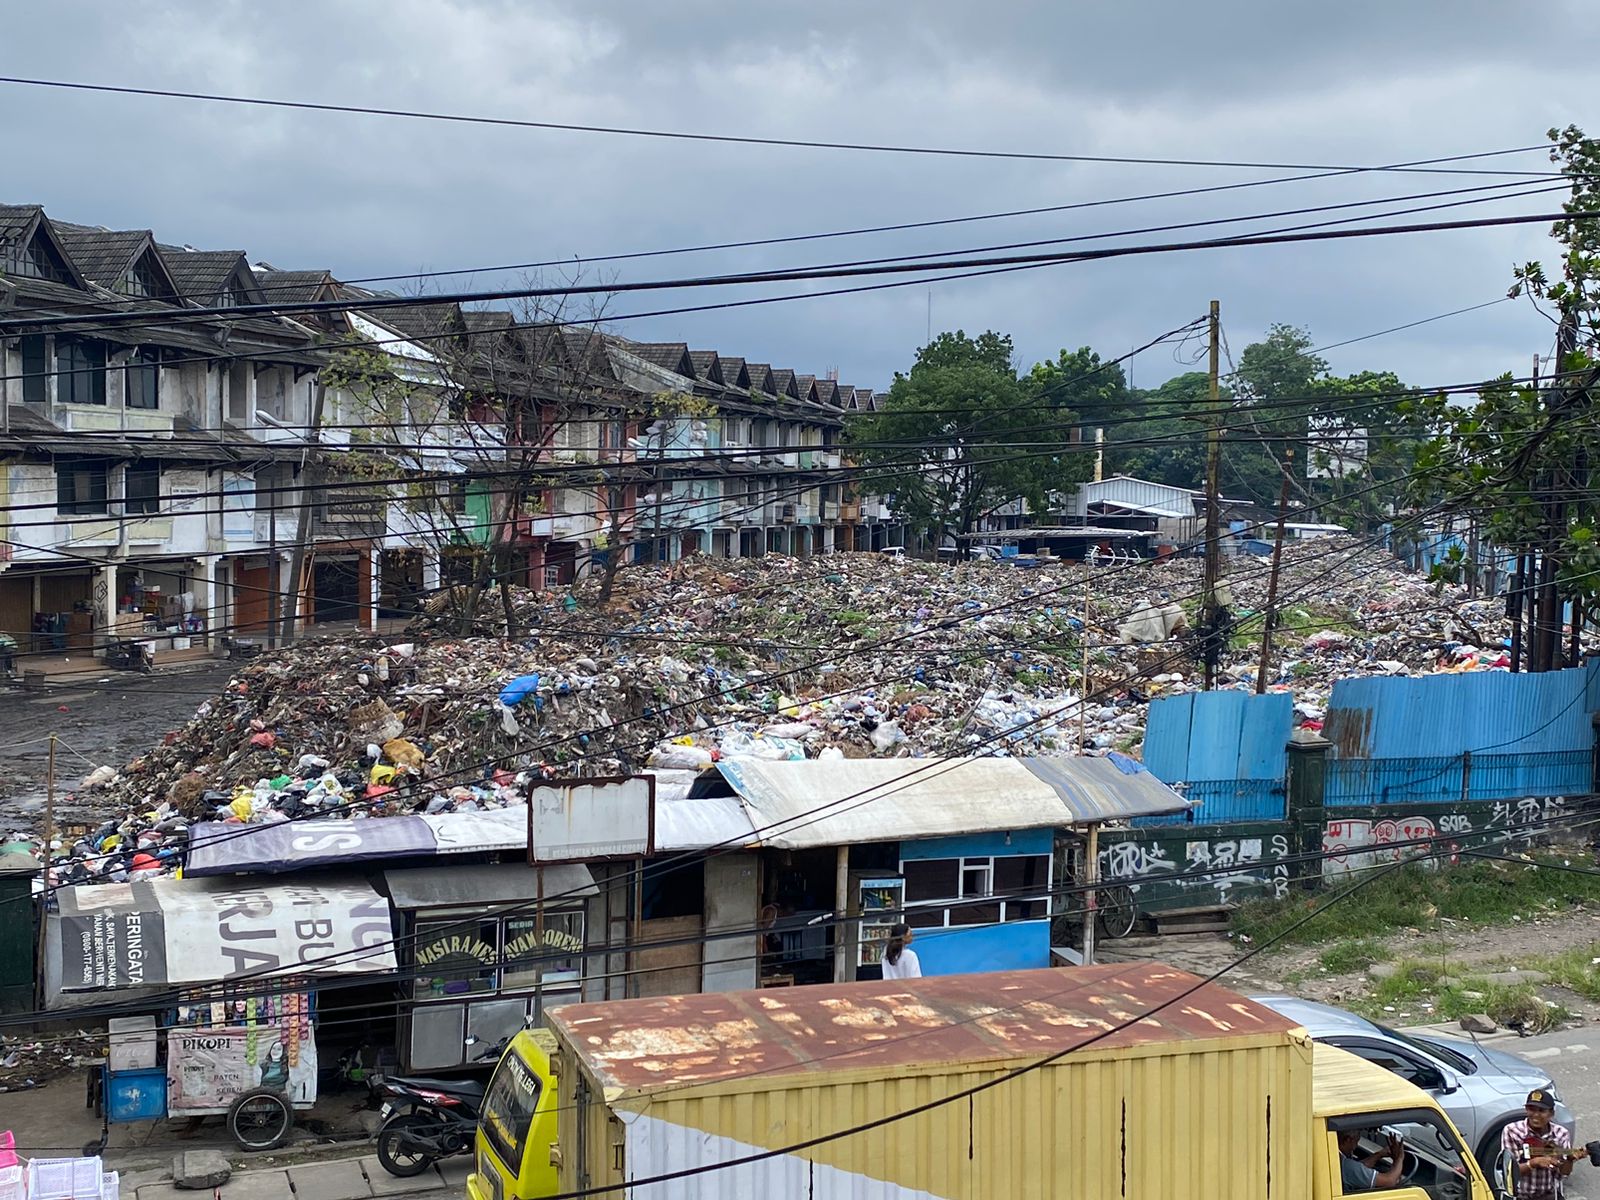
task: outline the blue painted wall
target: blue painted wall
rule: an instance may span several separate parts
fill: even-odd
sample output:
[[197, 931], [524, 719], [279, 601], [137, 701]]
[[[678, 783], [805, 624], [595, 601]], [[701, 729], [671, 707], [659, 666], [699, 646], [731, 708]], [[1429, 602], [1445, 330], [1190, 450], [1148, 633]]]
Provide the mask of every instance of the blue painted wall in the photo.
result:
[[1003, 924], [915, 931], [913, 949], [917, 952], [922, 972], [925, 976], [1041, 968], [1050, 965], [1049, 920], [1008, 922]]
[[[900, 855], [902, 861], [953, 858], [1049, 854], [1053, 851], [1054, 831], [1047, 829], [1012, 831], [1011, 833], [995, 832], [901, 842]], [[1009, 846], [1005, 843], [1008, 835], [1011, 840]]]

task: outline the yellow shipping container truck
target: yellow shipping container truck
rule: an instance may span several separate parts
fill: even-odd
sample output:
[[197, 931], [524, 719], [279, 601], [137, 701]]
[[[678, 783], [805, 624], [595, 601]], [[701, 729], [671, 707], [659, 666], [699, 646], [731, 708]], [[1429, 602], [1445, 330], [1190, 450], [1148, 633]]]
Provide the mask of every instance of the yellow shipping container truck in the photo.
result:
[[[525, 1035], [512, 1043], [491, 1085], [468, 1195], [475, 1200], [522, 1200], [602, 1189], [619, 1198], [736, 1197], [740, 1200], [911, 1200], [1328, 1200], [1355, 1193], [1390, 1200], [1492, 1200], [1476, 1162], [1431, 1096], [1338, 1049], [1316, 1046], [1302, 1028], [1241, 996], [1169, 966], [1143, 963], [667, 997], [562, 1007], [547, 1014], [557, 1049], [549, 1058]], [[1398, 1173], [1388, 1155], [1396, 1137], [1405, 1142]], [[1057, 1054], [1060, 1058], [1009, 1079], [1007, 1074]], [[497, 1111], [496, 1094], [511, 1099], [515, 1110]]]

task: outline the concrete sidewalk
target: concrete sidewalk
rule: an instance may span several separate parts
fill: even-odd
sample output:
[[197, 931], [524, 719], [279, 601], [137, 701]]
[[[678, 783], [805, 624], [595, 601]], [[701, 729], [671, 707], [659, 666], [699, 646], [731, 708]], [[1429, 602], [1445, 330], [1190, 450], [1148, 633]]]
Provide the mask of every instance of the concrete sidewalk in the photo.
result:
[[[225, 1200], [371, 1200], [375, 1197], [440, 1196], [465, 1196], [465, 1180], [471, 1168], [471, 1156], [461, 1155], [433, 1165], [425, 1172], [413, 1178], [397, 1178], [385, 1172], [374, 1155], [300, 1164], [277, 1168], [236, 1172], [216, 1193]], [[206, 1192], [178, 1190], [169, 1182], [139, 1184], [130, 1192], [139, 1200], [205, 1200]], [[123, 1186], [124, 1197], [130, 1195], [129, 1187]]]

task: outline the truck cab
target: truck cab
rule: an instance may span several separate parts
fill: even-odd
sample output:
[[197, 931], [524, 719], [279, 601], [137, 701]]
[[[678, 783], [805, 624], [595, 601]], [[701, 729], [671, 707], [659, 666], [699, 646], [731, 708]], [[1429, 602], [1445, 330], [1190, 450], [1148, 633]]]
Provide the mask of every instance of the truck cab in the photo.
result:
[[[1460, 1133], [1431, 1097], [1401, 1078], [1336, 1047], [1318, 1043], [1314, 1050], [1313, 1091], [1314, 1130], [1312, 1156], [1315, 1196], [1329, 1200], [1354, 1195], [1380, 1200], [1494, 1200], [1494, 1194]], [[1354, 1135], [1357, 1146], [1350, 1157], [1361, 1159], [1385, 1150], [1389, 1137], [1400, 1137], [1404, 1146], [1400, 1177], [1392, 1186], [1380, 1187], [1347, 1181], [1339, 1143], [1342, 1135]]]
[[552, 1066], [554, 1039], [547, 1029], [521, 1030], [508, 1045], [497, 1066], [486, 1091], [467, 1188], [468, 1200], [532, 1200], [557, 1194], [559, 1170], [551, 1160], [551, 1148], [556, 1138], [557, 1114], [556, 1081]]

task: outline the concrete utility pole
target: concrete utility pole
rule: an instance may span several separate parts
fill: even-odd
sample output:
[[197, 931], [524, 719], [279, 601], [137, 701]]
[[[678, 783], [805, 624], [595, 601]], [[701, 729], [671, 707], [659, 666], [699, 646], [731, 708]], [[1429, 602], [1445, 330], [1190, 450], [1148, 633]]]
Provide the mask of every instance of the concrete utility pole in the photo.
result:
[[1276, 604], [1285, 531], [1290, 476], [1293, 466], [1293, 449], [1287, 449], [1281, 486], [1276, 527], [1276, 537], [1273, 549], [1256, 686], [1256, 694], [1263, 694], [1266, 690], [1273, 631], [1277, 620]]
[[41, 894], [38, 921], [37, 961], [38, 965], [38, 1004], [42, 1010], [48, 998], [45, 993], [44, 970], [47, 948], [47, 922], [46, 915], [52, 880], [50, 870], [52, 846], [55, 835], [55, 788], [57, 735], [52, 732], [49, 736], [47, 770], [46, 798], [42, 860], [44, 890]]
[[1220, 575], [1219, 486], [1221, 441], [1220, 411], [1220, 301], [1211, 300], [1209, 310], [1209, 366], [1207, 452], [1204, 577], [1201, 622], [1205, 691], [1215, 687], [1220, 647], [1217, 642], [1221, 623], [1216, 590]]
[[[326, 385], [320, 379], [317, 384], [308, 438], [309, 445], [303, 454], [301, 490], [296, 525], [296, 541], [291, 562], [289, 595], [274, 597], [273, 605], [281, 605], [281, 638], [285, 646], [295, 639], [301, 599], [302, 578], [311, 541], [312, 503], [312, 490], [308, 483], [311, 470], [321, 471], [321, 464], [311, 462], [310, 453], [318, 442], [324, 408]], [[371, 543], [371, 553], [381, 553], [381, 536]]]

